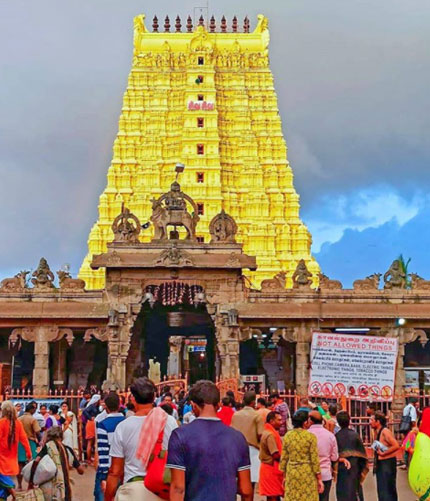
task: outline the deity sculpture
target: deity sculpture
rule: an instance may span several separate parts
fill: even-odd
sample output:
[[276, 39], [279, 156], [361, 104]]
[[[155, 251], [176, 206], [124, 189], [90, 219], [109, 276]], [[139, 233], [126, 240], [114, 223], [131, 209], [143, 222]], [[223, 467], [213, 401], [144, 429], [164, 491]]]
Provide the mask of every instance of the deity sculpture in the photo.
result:
[[213, 218], [211, 222], [209, 227], [209, 231], [211, 235], [211, 243], [219, 243], [223, 242], [228, 243], [236, 243], [235, 236], [237, 232], [237, 225], [232, 217], [227, 214], [223, 209], [220, 213]]
[[406, 275], [401, 265], [400, 260], [396, 259], [398, 260], [394, 260], [389, 269], [384, 275], [383, 279], [385, 284], [383, 289], [404, 289], [406, 286]]
[[298, 264], [296, 269], [292, 277], [293, 283], [293, 288], [309, 288], [312, 283], [312, 274], [307, 268], [305, 261], [301, 259]]
[[54, 287], [53, 283], [54, 279], [54, 275], [51, 270], [45, 258], [41, 257], [40, 261], [37, 269], [33, 272], [31, 281], [35, 289], [50, 289]]
[[164, 250], [160, 255], [155, 262], [156, 265], [160, 265], [175, 266], [175, 265], [180, 266], [192, 265], [193, 263], [188, 254], [184, 251], [179, 249], [174, 245], [168, 249]]
[[136, 216], [130, 212], [131, 211], [122, 204], [121, 213], [117, 216], [113, 222], [112, 226], [112, 230], [114, 234], [114, 242], [139, 243], [138, 237], [141, 230], [141, 226], [140, 222]]

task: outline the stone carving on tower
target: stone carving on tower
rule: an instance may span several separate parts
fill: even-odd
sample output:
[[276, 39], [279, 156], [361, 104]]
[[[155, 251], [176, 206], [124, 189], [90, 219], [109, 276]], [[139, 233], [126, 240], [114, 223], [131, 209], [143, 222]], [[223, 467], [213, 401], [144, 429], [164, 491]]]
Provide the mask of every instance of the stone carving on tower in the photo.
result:
[[72, 278], [71, 274], [67, 271], [59, 270], [57, 273], [59, 280], [60, 290], [65, 291], [83, 291], [85, 288], [85, 281], [81, 279], [77, 278]]
[[131, 213], [129, 209], [122, 204], [121, 212], [114, 220], [112, 226], [112, 230], [114, 234], [114, 242], [133, 243], [139, 243], [139, 236], [141, 229], [141, 225], [139, 219], [135, 215]]
[[421, 290], [430, 290], [430, 280], [426, 280], [422, 278], [422, 277], [415, 273], [411, 273], [410, 275], [411, 279], [411, 287], [412, 289]]
[[214, 217], [210, 223], [209, 227], [209, 231], [211, 236], [211, 243], [237, 243], [235, 238], [237, 231], [237, 225], [233, 218], [229, 215], [223, 210], [219, 214]]
[[402, 267], [400, 260], [397, 259], [393, 261], [390, 267], [386, 273], [385, 273], [383, 278], [384, 282], [384, 289], [406, 289], [406, 275]]
[[193, 261], [187, 252], [183, 250], [179, 249], [174, 245], [168, 249], [164, 250], [156, 260], [155, 263], [156, 265], [175, 266], [182, 266], [193, 265]]
[[[247, 276], [257, 287], [265, 279], [271, 279], [280, 269], [286, 272], [286, 287], [292, 287], [292, 275], [300, 259], [304, 259], [315, 280], [319, 269], [311, 253], [311, 235], [301, 220], [299, 212], [299, 197], [294, 188], [293, 173], [288, 160], [272, 73], [269, 64], [269, 33], [267, 17], [260, 15], [254, 31], [250, 31], [249, 20], [245, 19], [242, 31], [237, 18], [231, 22], [225, 19], [199, 20], [194, 26], [191, 18], [161, 21], [165, 16], [154, 19], [152, 29], [145, 25], [145, 17], [140, 15], [134, 21], [134, 45], [132, 65], [124, 98], [118, 133], [113, 146], [113, 158], [107, 174], [107, 185], [99, 200], [99, 216], [88, 237], [88, 253], [79, 272], [79, 278], [84, 279], [88, 289], [103, 289], [105, 276], [103, 268], [91, 268], [92, 256], [106, 252], [111, 232], [106, 231], [120, 211], [122, 202], [143, 222], [151, 219], [151, 198], [169, 190], [172, 167], [176, 162], [185, 162], [187, 166], [181, 180], [182, 189], [199, 204], [198, 236], [208, 242], [213, 238], [209, 224], [223, 208], [237, 223], [236, 238], [245, 253], [257, 258], [257, 269], [245, 271]], [[138, 236], [141, 243], [168, 238], [163, 220], [166, 215], [154, 202], [154, 224]], [[191, 234], [196, 221], [189, 220]]]
[[341, 290], [342, 288], [342, 283], [338, 280], [334, 280], [329, 278], [329, 277], [322, 272], [318, 274], [319, 280], [319, 285], [320, 289], [331, 290]]
[[20, 292], [27, 288], [27, 276], [31, 271], [22, 270], [12, 278], [4, 278], [0, 284], [0, 292]]
[[[197, 206], [193, 199], [181, 191], [179, 183], [176, 181], [172, 183], [170, 191], [157, 199], [152, 199], [152, 215], [150, 219], [154, 227], [154, 240], [168, 240], [169, 236], [168, 227], [173, 225], [174, 229], [173, 234], [174, 239], [178, 239], [179, 235], [176, 229], [178, 227], [184, 227], [187, 233], [186, 240], [196, 240], [196, 225], [200, 218], [197, 214]], [[187, 202], [192, 206], [193, 212], [190, 214], [187, 210]]]
[[372, 290], [377, 289], [379, 288], [380, 278], [382, 274], [380, 273], [375, 273], [363, 279], [358, 279], [353, 282], [353, 289], [356, 290]]
[[285, 290], [286, 282], [286, 273], [282, 271], [278, 273], [271, 279], [266, 279], [262, 281], [261, 286], [261, 290], [264, 292], [277, 291], [281, 291]]
[[293, 283], [293, 289], [309, 289], [312, 284], [312, 273], [308, 270], [305, 260], [301, 259], [298, 264], [296, 269], [292, 277]]
[[54, 286], [53, 282], [55, 277], [50, 268], [45, 258], [42, 257], [36, 270], [32, 273], [32, 277], [31, 281], [35, 289], [44, 290], [48, 290], [53, 288]]

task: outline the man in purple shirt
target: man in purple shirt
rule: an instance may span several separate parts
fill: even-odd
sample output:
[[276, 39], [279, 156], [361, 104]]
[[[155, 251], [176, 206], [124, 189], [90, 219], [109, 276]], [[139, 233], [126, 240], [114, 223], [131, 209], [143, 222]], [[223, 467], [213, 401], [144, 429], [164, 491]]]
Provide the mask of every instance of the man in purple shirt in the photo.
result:
[[321, 474], [324, 485], [324, 492], [319, 495], [319, 501], [329, 501], [329, 498], [332, 481], [332, 462], [336, 462], [339, 458], [337, 442], [334, 434], [327, 430], [323, 426], [323, 419], [321, 415], [318, 411], [311, 411], [309, 414], [309, 422], [310, 426], [308, 430], [316, 436], [317, 440], [317, 445], [320, 463]]
[[223, 424], [217, 415], [220, 399], [220, 394], [215, 384], [210, 381], [200, 380], [190, 390], [189, 396], [196, 419], [190, 424], [177, 429], [173, 431], [169, 441], [167, 467], [171, 469], [172, 475], [170, 494], [170, 501], [235, 501], [238, 492], [241, 496], [242, 501], [252, 501], [253, 495], [253, 490], [250, 477], [250, 462], [248, 446], [244, 436], [239, 432]]

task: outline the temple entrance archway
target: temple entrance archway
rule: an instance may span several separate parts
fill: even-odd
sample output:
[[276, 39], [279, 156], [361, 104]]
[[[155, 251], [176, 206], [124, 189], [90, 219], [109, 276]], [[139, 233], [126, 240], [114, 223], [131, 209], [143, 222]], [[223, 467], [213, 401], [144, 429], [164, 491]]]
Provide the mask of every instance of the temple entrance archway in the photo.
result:
[[215, 327], [206, 307], [203, 290], [200, 286], [183, 284], [172, 281], [155, 286], [150, 286], [146, 288], [145, 298], [133, 329], [130, 349], [127, 361], [127, 380], [145, 375], [155, 380], [174, 376], [186, 378], [190, 384], [200, 379], [206, 379], [215, 380], [216, 372], [215, 366], [216, 358]]

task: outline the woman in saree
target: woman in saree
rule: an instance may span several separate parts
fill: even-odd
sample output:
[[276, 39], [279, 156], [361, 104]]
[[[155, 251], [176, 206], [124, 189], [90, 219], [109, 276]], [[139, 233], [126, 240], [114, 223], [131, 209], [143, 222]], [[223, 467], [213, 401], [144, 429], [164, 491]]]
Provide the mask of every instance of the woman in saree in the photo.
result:
[[13, 404], [9, 399], [1, 403], [0, 434], [0, 500], [6, 500], [10, 494], [14, 497], [14, 491], [15, 485], [13, 479], [19, 472], [18, 457], [18, 444], [21, 443], [24, 447], [27, 459], [31, 461], [32, 453], [30, 447], [28, 438], [25, 432], [22, 424], [17, 418], [16, 410]]
[[319, 501], [319, 493], [324, 492], [324, 486], [321, 475], [316, 436], [304, 429], [304, 425], [308, 419], [308, 413], [305, 411], [296, 411], [292, 419], [294, 429], [286, 434], [284, 438], [280, 465], [279, 468], [285, 475], [285, 490], [284, 501]]
[[62, 426], [64, 420], [59, 414], [59, 406], [57, 405], [53, 404], [49, 406], [49, 415], [47, 419], [46, 420], [46, 429], [48, 429], [54, 426]]
[[[74, 451], [76, 456], [79, 455], [78, 434], [77, 419], [74, 413], [70, 411], [67, 402], [63, 402], [61, 405], [60, 417], [64, 419], [63, 430], [63, 443]], [[70, 460], [73, 458], [69, 458]]]
[[[57, 501], [72, 501], [72, 493], [69, 472], [69, 454], [73, 459], [72, 466], [82, 475], [84, 471], [72, 449], [63, 444], [63, 433], [60, 426], [52, 426], [46, 433], [46, 441], [45, 445], [36, 457], [35, 462], [39, 462], [45, 455], [49, 455], [56, 466], [57, 470], [53, 479], [39, 486], [43, 493], [45, 501], [51, 501], [54, 499]], [[31, 480], [28, 487], [33, 488]]]
[[335, 435], [338, 447], [339, 457], [347, 459], [350, 464], [350, 468], [348, 470], [343, 463], [338, 463], [336, 491], [337, 501], [352, 501], [363, 500], [362, 484], [368, 472], [368, 458], [362, 441], [359, 435], [354, 431], [349, 428], [350, 422], [350, 417], [347, 412], [341, 411], [336, 416], [340, 431]]

